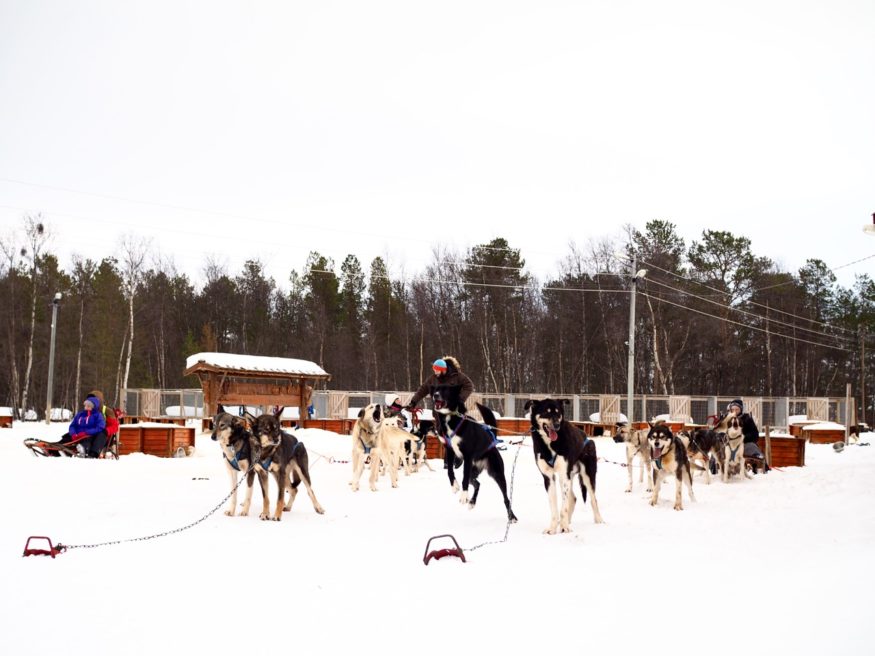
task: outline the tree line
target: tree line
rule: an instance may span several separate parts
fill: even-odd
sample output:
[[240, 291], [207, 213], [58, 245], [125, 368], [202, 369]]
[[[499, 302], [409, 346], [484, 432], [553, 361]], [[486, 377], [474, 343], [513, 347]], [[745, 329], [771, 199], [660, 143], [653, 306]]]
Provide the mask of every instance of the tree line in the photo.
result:
[[[846, 383], [852, 383], [858, 400], [863, 389], [875, 390], [865, 363], [875, 329], [875, 285], [869, 275], [858, 275], [850, 289], [841, 286], [824, 262], [811, 258], [797, 272], [784, 271], [769, 257], [754, 253], [750, 239], [727, 231], [707, 230], [687, 245], [670, 221], [653, 220], [641, 231], [629, 225], [618, 239], [605, 239], [558, 253], [554, 276], [539, 281], [527, 269], [521, 250], [499, 237], [460, 253], [438, 244], [424, 269], [410, 278], [391, 274], [390, 263], [378, 256], [365, 267], [354, 253], [340, 261], [312, 251], [300, 270], [292, 270], [280, 286], [255, 258], [233, 273], [215, 261], [206, 261], [199, 284], [177, 271], [171, 261], [152, 258], [148, 244], [126, 237], [114, 256], [97, 261], [76, 256], [67, 270], [47, 248], [49, 231], [39, 216], [26, 216], [20, 233], [2, 238], [3, 337], [0, 341], [0, 401], [7, 406], [45, 411], [53, 296], [62, 293], [56, 329], [53, 405], [76, 409], [85, 390], [101, 388], [116, 406], [122, 389], [198, 387], [198, 380], [183, 378], [186, 357], [201, 350], [300, 358], [316, 362], [332, 375], [331, 388], [351, 390], [414, 390], [430, 371], [430, 362], [444, 354], [456, 355], [480, 392], [625, 393], [627, 377], [630, 292], [636, 286], [635, 393], [785, 396], [844, 396]], [[632, 259], [644, 277], [632, 276]]]

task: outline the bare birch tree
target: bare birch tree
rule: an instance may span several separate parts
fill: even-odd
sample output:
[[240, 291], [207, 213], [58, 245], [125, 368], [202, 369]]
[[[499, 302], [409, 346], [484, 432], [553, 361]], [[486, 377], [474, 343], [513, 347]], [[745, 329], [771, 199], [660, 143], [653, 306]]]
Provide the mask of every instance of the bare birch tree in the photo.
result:
[[10, 234], [0, 240], [0, 247], [3, 253], [5, 263], [7, 267], [7, 272], [9, 291], [8, 304], [6, 312], [8, 318], [7, 331], [9, 354], [11, 397], [14, 401], [13, 415], [16, 420], [20, 418], [20, 407], [17, 401], [20, 397], [20, 376], [16, 354], [16, 318], [17, 314], [15, 306], [15, 274], [17, 266], [17, 258], [20, 253], [15, 234]]
[[128, 305], [127, 356], [125, 362], [124, 373], [118, 388], [118, 397], [120, 398], [122, 389], [126, 389], [130, 370], [135, 332], [134, 319], [134, 302], [138, 286], [143, 277], [145, 260], [149, 249], [150, 241], [128, 235], [123, 238], [121, 245], [121, 269], [123, 285], [123, 293]]
[[80, 394], [81, 388], [82, 357], [84, 341], [84, 324], [85, 308], [92, 289], [93, 279], [96, 269], [96, 264], [88, 259], [83, 260], [80, 256], [74, 254], [73, 259], [74, 266], [73, 275], [74, 289], [79, 298], [80, 311], [78, 325], [78, 338], [74, 392], [74, 399], [78, 400], [82, 398]]
[[28, 394], [30, 386], [33, 360], [33, 348], [35, 336], [38, 271], [41, 255], [44, 247], [50, 236], [43, 222], [41, 214], [33, 216], [29, 215], [24, 218], [25, 225], [26, 245], [21, 251], [22, 257], [30, 260], [31, 266], [31, 286], [32, 284], [30, 324], [24, 383], [21, 390], [21, 404], [22, 412], [27, 413]]

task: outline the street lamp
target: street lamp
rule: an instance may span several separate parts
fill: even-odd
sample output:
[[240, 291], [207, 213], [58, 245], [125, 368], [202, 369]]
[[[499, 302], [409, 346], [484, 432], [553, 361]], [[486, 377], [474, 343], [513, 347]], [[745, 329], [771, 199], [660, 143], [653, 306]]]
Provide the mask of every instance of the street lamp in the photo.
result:
[[51, 415], [53, 388], [54, 354], [55, 354], [55, 342], [57, 319], [57, 313], [62, 294], [57, 291], [52, 301], [52, 317], [49, 362], [46, 408], [46, 424], [50, 424], [51, 420]]
[[637, 284], [639, 280], [644, 278], [647, 273], [647, 269], [637, 269], [637, 258], [633, 253], [630, 270], [631, 278], [631, 287], [630, 310], [628, 347], [627, 384], [627, 414], [628, 427], [631, 432], [632, 426], [634, 411], [634, 363], [635, 341], [635, 322], [636, 294]]

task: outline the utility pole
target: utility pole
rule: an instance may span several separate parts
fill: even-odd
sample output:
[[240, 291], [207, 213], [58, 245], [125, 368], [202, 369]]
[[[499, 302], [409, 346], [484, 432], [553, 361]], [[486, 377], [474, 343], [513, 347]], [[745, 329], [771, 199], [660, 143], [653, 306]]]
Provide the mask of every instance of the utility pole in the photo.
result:
[[55, 352], [55, 341], [57, 321], [57, 313], [62, 294], [59, 292], [54, 295], [52, 302], [52, 315], [49, 362], [47, 390], [46, 411], [46, 424], [50, 424], [51, 420], [51, 416], [53, 389], [54, 358]]
[[863, 423], [867, 423], [866, 410], [865, 375], [866, 377], [865, 362], [865, 337], [866, 333], [864, 324], [861, 324], [860, 329], [861, 355], [861, 375], [860, 379], [861, 399], [861, 406], [860, 411]]
[[637, 281], [645, 276], [647, 272], [647, 269], [637, 270], [637, 257], [634, 253], [632, 256], [630, 273], [631, 283], [628, 349], [627, 380], [627, 417], [629, 430], [632, 430], [632, 425], [634, 413], [634, 365], [635, 343], [635, 321], [636, 299]]

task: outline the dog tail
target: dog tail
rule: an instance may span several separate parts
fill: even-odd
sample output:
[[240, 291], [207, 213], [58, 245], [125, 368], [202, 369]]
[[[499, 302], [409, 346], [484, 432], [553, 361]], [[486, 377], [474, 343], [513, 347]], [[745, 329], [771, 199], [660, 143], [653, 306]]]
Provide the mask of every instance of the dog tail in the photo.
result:
[[494, 428], [497, 428], [497, 420], [492, 410], [486, 406], [482, 404], [478, 403], [477, 406], [481, 413], [484, 423]]

